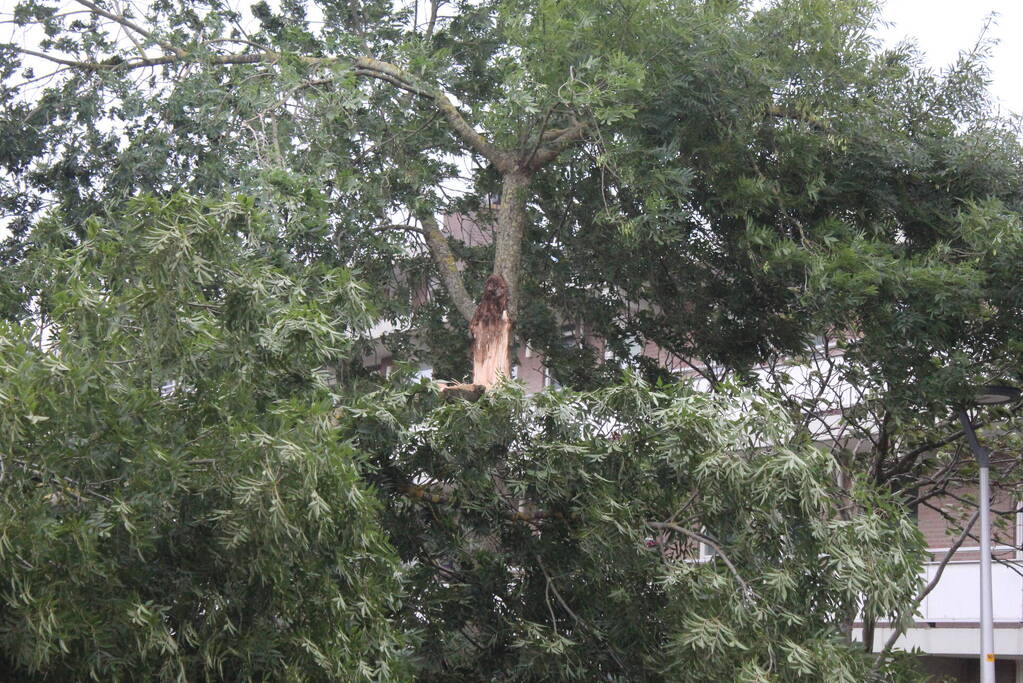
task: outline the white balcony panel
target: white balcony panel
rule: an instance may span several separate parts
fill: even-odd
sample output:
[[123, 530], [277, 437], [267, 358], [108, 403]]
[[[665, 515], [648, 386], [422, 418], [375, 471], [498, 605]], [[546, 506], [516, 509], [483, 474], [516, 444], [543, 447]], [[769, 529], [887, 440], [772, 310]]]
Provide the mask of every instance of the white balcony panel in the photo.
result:
[[[979, 561], [951, 562], [946, 568], [937, 586], [925, 599], [921, 607], [922, 616], [917, 617], [918, 621], [931, 622], [979, 622]], [[1016, 561], [1011, 567], [997, 562], [992, 567], [994, 618], [996, 622], [1023, 622], [1023, 577], [1017, 572], [1023, 572], [1023, 563]], [[938, 569], [938, 564], [927, 564], [925, 582], [930, 582]]]
[[[973, 658], [978, 656], [980, 645], [980, 630], [976, 628], [912, 628], [898, 638], [893, 649], [908, 651], [919, 649], [924, 654]], [[1010, 657], [1016, 658], [1023, 657], [1023, 629], [1009, 628], [996, 628], [994, 632], [995, 653], [999, 658]], [[883, 627], [876, 629], [873, 652], [879, 652], [892, 633], [891, 629]], [[862, 629], [854, 629], [852, 635], [854, 640], [862, 642]]]

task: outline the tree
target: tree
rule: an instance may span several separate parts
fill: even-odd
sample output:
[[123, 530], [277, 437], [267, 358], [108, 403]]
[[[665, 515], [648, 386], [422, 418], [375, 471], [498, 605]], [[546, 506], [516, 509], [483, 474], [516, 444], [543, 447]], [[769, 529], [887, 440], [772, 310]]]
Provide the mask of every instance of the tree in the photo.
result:
[[[655, 388], [631, 376], [615, 387], [586, 393], [547, 392], [529, 397], [511, 386], [486, 394], [479, 403], [455, 402], [436, 407], [436, 391], [422, 385], [412, 398], [382, 390], [345, 409], [340, 430], [371, 455], [382, 488], [406, 492], [389, 510], [385, 522], [398, 551], [412, 563], [404, 617], [410, 628], [424, 629], [422, 675], [431, 680], [501, 679], [506, 680], [867, 680], [871, 663], [841, 631], [864, 592], [877, 597], [879, 614], [895, 615], [918, 589], [920, 532], [889, 492], [862, 486], [846, 492], [837, 485], [835, 460], [792, 430], [780, 405], [738, 389], [703, 395], [682, 384]], [[863, 512], [850, 517], [840, 512], [850, 506]]]
[[359, 285], [342, 269], [297, 269], [273, 241], [265, 223], [248, 200], [214, 203], [178, 197], [132, 200], [117, 218], [90, 220], [80, 246], [34, 257], [53, 322], [41, 331], [32, 320], [0, 329], [0, 399], [3, 409], [0, 455], [3, 597], [0, 601], [0, 669], [7, 680], [364, 680], [402, 677], [406, 639], [390, 618], [400, 598], [397, 558], [379, 525], [380, 507], [360, 477], [359, 454], [331, 429], [332, 402], [325, 386], [309, 368], [349, 351], [355, 328], [368, 322]]
[[[739, 388], [704, 395], [683, 384], [655, 388], [635, 377], [602, 392], [525, 395], [513, 385], [498, 385], [479, 402], [445, 400], [433, 384], [328, 390], [323, 365], [351, 352], [356, 333], [371, 322], [360, 284], [343, 269], [295, 264], [250, 200], [200, 201], [178, 194], [167, 199], [133, 198], [108, 217], [88, 220], [79, 246], [35, 250], [27, 261], [45, 317], [5, 323], [0, 336], [0, 397], [3, 401], [3, 591], [0, 600], [0, 663], [8, 677], [185, 680], [503, 679], [864, 680], [870, 665], [840, 629], [869, 588], [879, 614], [896, 615], [918, 590], [919, 532], [887, 491], [866, 485], [841, 489], [833, 459], [790, 426], [780, 405]], [[55, 216], [36, 228], [37, 233], [60, 226]]]
[[[623, 354], [630, 336], [640, 335], [683, 359], [700, 359], [741, 371], [774, 355], [799, 353], [811, 335], [849, 326], [850, 298], [830, 302], [835, 268], [854, 286], [871, 286], [852, 275], [848, 248], [894, 248], [896, 259], [954, 242], [964, 203], [993, 200], [1017, 212], [1020, 157], [1014, 130], [987, 112], [981, 46], [940, 78], [914, 67], [911, 49], [878, 53], [868, 34], [877, 16], [871, 2], [780, 2], [754, 12], [746, 3], [564, 2], [459, 4], [431, 3], [428, 18], [382, 3], [347, 9], [289, 2], [278, 12], [256, 5], [257, 29], [223, 6], [154, 4], [138, 17], [87, 2], [68, 16], [42, 2], [21, 3], [14, 22], [45, 29], [38, 46], [9, 45], [6, 72], [13, 77], [23, 57], [60, 68], [53, 81], [28, 70], [28, 84], [51, 83], [39, 97], [24, 97], [25, 85], [6, 90], [6, 122], [14, 130], [3, 157], [11, 175], [6, 202], [24, 218], [43, 200], [59, 201], [77, 221], [97, 210], [104, 197], [183, 186], [200, 192], [243, 187], [282, 209], [284, 235], [305, 258], [340, 259], [385, 281], [394, 260], [408, 260], [409, 237], [428, 251], [451, 308], [468, 324], [485, 277], [498, 274], [508, 284], [510, 317], [523, 339], [557, 357], [555, 367], [580, 367], [574, 381], [586, 384], [592, 359], [573, 364], [550, 333], [552, 319], [583, 316]], [[469, 209], [493, 229], [493, 245], [473, 254], [443, 238], [435, 215]], [[917, 377], [935, 353], [923, 334], [912, 358], [888, 372]], [[453, 199], [444, 185], [458, 176], [453, 157], [465, 156], [473, 166], [466, 195]], [[648, 314], [621, 324], [620, 312], [642, 301]], [[537, 302], [541, 291], [556, 301], [553, 311]], [[792, 315], [816, 307], [822, 315]], [[486, 198], [502, 198], [494, 212]]]
[[[187, 149], [168, 144], [173, 169], [152, 169], [161, 183], [183, 171], [191, 185], [229, 181], [236, 171], [224, 168], [222, 152], [239, 154], [237, 128], [251, 128], [256, 118], [270, 127], [256, 145], [267, 144], [270, 165], [333, 175], [344, 154], [311, 149], [327, 142], [319, 131], [327, 108], [329, 127], [344, 135], [350, 152], [367, 156], [383, 152], [385, 166], [400, 164], [399, 193], [384, 193], [359, 212], [379, 220], [400, 202], [422, 225], [421, 232], [455, 307], [468, 322], [476, 309], [459, 274], [449, 245], [432, 217], [438, 198], [429, 194], [450, 172], [437, 156], [457, 149], [477, 155], [497, 175], [502, 200], [495, 216], [493, 272], [507, 283], [509, 319], [515, 319], [519, 304], [520, 265], [529, 187], [535, 174], [581, 137], [588, 126], [574, 115], [579, 106], [591, 108], [610, 121], [628, 112], [630, 105], [616, 103], [620, 92], [630, 90], [639, 79], [632, 58], [591, 61], [587, 76], [604, 84], [563, 82], [562, 64], [537, 64], [550, 73], [530, 73], [511, 62], [516, 49], [539, 54], [564, 33], [564, 17], [549, 37], [542, 25], [562, 8], [537, 6], [533, 22], [523, 22], [515, 13], [530, 9], [513, 6], [466, 8], [466, 27], [453, 21], [451, 29], [435, 36], [437, 0], [427, 30], [399, 31], [402, 13], [390, 15], [382, 3], [347, 17], [333, 8], [324, 8], [327, 28], [317, 37], [309, 31], [302, 6], [289, 4], [278, 17], [264, 3], [254, 9], [263, 26], [259, 36], [248, 37], [235, 14], [217, 6], [203, 18], [193, 8], [153, 6], [143, 26], [131, 17], [88, 2], [82, 6], [108, 25], [91, 27], [74, 20], [63, 30], [67, 17], [42, 3], [23, 3], [15, 10], [15, 22], [40, 21], [49, 36], [38, 50], [12, 45], [14, 53], [43, 59], [79, 73], [66, 84], [89, 104], [73, 107], [75, 115], [118, 117], [132, 128], [146, 113], [132, 80], [139, 71], [151, 73], [153, 94], [160, 95], [156, 82], [157, 69], [170, 79], [162, 109], [171, 119], [146, 118], [132, 133], [140, 137], [165, 137], [167, 123], [185, 135]], [[483, 79], [494, 78], [519, 92], [492, 112], [482, 112], [492, 130], [482, 135], [466, 119], [437, 81], [447, 74], [460, 98], [494, 90]], [[63, 126], [61, 108], [70, 103], [62, 98], [55, 108], [12, 106], [12, 117], [36, 117], [74, 134], [76, 125]], [[110, 161], [71, 153], [58, 163], [88, 178]], [[58, 142], [58, 136], [35, 140], [10, 150], [16, 166]], [[496, 33], [477, 55], [465, 55], [468, 64], [447, 56], [480, 32]], [[578, 45], [567, 56], [569, 64], [599, 53], [601, 45]], [[406, 114], [411, 99], [420, 100], [430, 117], [424, 124]], [[310, 106], [311, 117], [289, 115], [287, 109], [293, 100]], [[232, 109], [224, 113], [218, 91], [240, 99]], [[204, 126], [191, 116], [196, 108], [214, 108]], [[64, 178], [41, 180], [48, 190], [67, 189]], [[285, 154], [314, 157], [293, 167], [284, 159]], [[362, 191], [358, 162], [346, 175]], [[90, 56], [96, 45], [116, 53], [101, 59]], [[358, 78], [385, 84], [385, 94], [363, 85]], [[104, 178], [104, 185], [121, 185], [115, 171]], [[383, 59], [413, 60], [405, 70]], [[124, 55], [112, 30], [125, 32]], [[459, 75], [459, 67], [480, 68], [481, 74]], [[109, 146], [111, 137], [96, 133], [96, 144]], [[375, 103], [383, 108], [368, 113], [359, 110]], [[386, 142], [378, 151], [363, 140]], [[378, 159], [368, 159], [368, 168], [380, 169]], [[370, 25], [367, 16], [380, 15], [380, 22]], [[592, 37], [600, 40], [607, 21]], [[124, 103], [112, 106], [111, 96]]]
[[[810, 436], [819, 435], [823, 408], [844, 412], [830, 438], [845, 481], [894, 493], [908, 505], [941, 492], [949, 476], [970, 475], [956, 465], [955, 431], [944, 424], [945, 402], [963, 398], [974, 380], [1012, 376], [1019, 366], [1020, 288], [999, 285], [1019, 260], [1020, 151], [1015, 128], [990, 114], [983, 88], [982, 46], [939, 77], [917, 68], [911, 47], [880, 53], [868, 37], [877, 12], [870, 2], [779, 2], [756, 9], [744, 2], [546, 2], [432, 3], [426, 17], [385, 3], [255, 6], [256, 27], [218, 3], [155, 3], [139, 14], [80, 0], [82, 14], [65, 14], [44, 2], [21, 3], [13, 20], [40, 27], [46, 35], [5, 49], [4, 127], [5, 205], [18, 216], [5, 260], [25, 271], [5, 295], [5, 310], [50, 315], [26, 253], [78, 244], [90, 217], [124, 196], [180, 188], [211, 196], [244, 189], [267, 212], [282, 252], [295, 264], [353, 267], [367, 282], [381, 316], [412, 321], [411, 335], [388, 340], [424, 356], [446, 377], [466, 372], [465, 328], [487, 276], [505, 279], [515, 336], [546, 355], [564, 383], [587, 390], [618, 383], [621, 373], [586, 347], [564, 348], [560, 323], [579, 320], [606, 340], [610, 351], [655, 381], [666, 369], [628, 351], [633, 341], [652, 342], [716, 387], [765, 381], [784, 396], [793, 418]], [[492, 245], [469, 247], [443, 237], [436, 215], [465, 211], [495, 229]], [[413, 311], [408, 305], [423, 276], [441, 284], [435, 299]], [[793, 357], [818, 365], [801, 387], [784, 368]], [[60, 71], [40, 85], [27, 59], [47, 61]], [[343, 368], [345, 390], [357, 391], [361, 364], [355, 358]], [[33, 230], [44, 207], [60, 210], [55, 230]], [[413, 469], [390, 478], [396, 492], [424, 472]], [[469, 166], [462, 195], [449, 193], [463, 161]], [[864, 393], [852, 406], [834, 398], [851, 385]]]
[[[942, 495], [976, 479], [951, 408], [969, 401], [973, 387], [995, 381], [1021, 382], [1020, 290], [1011, 271], [1023, 256], [1020, 227], [1021, 156], [1017, 123], [994, 116], [987, 105], [981, 44], [940, 76], [913, 68], [912, 55], [895, 52], [872, 57], [854, 32], [845, 34], [842, 60], [822, 60], [827, 53], [813, 40], [791, 54], [792, 39], [781, 39], [768, 65], [789, 71], [785, 88], [763, 91], [760, 107], [749, 106], [748, 77], [714, 92], [730, 106], [687, 98], [682, 90], [668, 90], [646, 110], [638, 110], [630, 135], [623, 134], [617, 173], [597, 178], [582, 163], [571, 184], [553, 185], [540, 206], [567, 228], [551, 242], [567, 246], [546, 259], [544, 287], [568, 310], [586, 311], [588, 323], [622, 355], [630, 340], [652, 341], [710, 384], [732, 380], [765, 386], [784, 397], [795, 419], [815, 438], [832, 445], [847, 477], [863, 477], [900, 493], [908, 507], [935, 506]], [[983, 419], [999, 424], [988, 437], [1006, 453], [998, 470], [1004, 498], [1016, 501], [1022, 489], [1013, 454], [1019, 450], [1019, 423], [1012, 413], [989, 412]], [[598, 197], [616, 198], [608, 217], [592, 209], [597, 199], [565, 205], [557, 196]], [[734, 59], [714, 58], [713, 69], [749, 69], [748, 53], [736, 49]], [[692, 50], [679, 50], [677, 72], [691, 73]], [[941, 512], [964, 528], [972, 513], [968, 499], [962, 513]], [[612, 242], [598, 228], [605, 220], [625, 227]], [[571, 367], [583, 383], [592, 375], [585, 358]], [[805, 16], [793, 18], [792, 29], [806, 31]], [[646, 363], [649, 375], [663, 377], [663, 368]], [[865, 647], [871, 647], [869, 612]], [[1015, 509], [1002, 509], [1009, 524]]]

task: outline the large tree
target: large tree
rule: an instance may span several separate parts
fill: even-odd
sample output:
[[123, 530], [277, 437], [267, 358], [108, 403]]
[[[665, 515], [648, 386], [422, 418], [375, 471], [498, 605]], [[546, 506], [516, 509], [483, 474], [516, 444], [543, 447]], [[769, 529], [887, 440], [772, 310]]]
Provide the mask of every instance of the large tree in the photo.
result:
[[[637, 208], [666, 244], [705, 228], [708, 243], [688, 245], [690, 257], [712, 256], [715, 242], [760, 226], [779, 227], [772, 211], [799, 214], [826, 183], [829, 156], [849, 146], [849, 128], [879, 123], [870, 117], [890, 111], [909, 74], [898, 66], [902, 56], [873, 55], [867, 34], [874, 14], [870, 3], [786, 3], [755, 12], [744, 3], [579, 2], [430, 4], [428, 19], [383, 2], [349, 7], [285, 3], [278, 13], [262, 3], [253, 7], [258, 26], [217, 3], [152, 4], [141, 10], [83, 2], [71, 12], [35, 0], [18, 4], [12, 18], [40, 40], [8, 46], [5, 71], [18, 82], [18, 65], [30, 64], [18, 87], [5, 90], [7, 128], [26, 132], [10, 138], [3, 159], [16, 175], [6, 199], [24, 215], [40, 201], [56, 200], [80, 219], [105, 198], [143, 189], [253, 187], [288, 210], [287, 225], [302, 251], [365, 258], [366, 230], [416, 234], [426, 243], [451, 304], [468, 322], [481, 282], [461, 276], [452, 247], [438, 229], [435, 214], [473, 208], [494, 233], [484, 272], [504, 278], [512, 321], [522, 308], [523, 254], [572, 244], [563, 237], [581, 232], [614, 250], [624, 234], [642, 233]], [[456, 159], [473, 165], [466, 196], [449, 200], [446, 184], [456, 177]], [[553, 196], [560, 209], [540, 222], [529, 213], [538, 196]], [[779, 306], [767, 292], [759, 300], [769, 314]], [[784, 331], [774, 331], [753, 345], [786, 338]], [[408, 216], [406, 226], [389, 224], [398, 212]], [[484, 196], [501, 197], [489, 215]], [[58, 67], [56, 75], [36, 73], [47, 65]], [[388, 241], [375, 240], [372, 259]]]
[[[920, 535], [888, 490], [865, 483], [842, 489], [834, 459], [792, 426], [779, 403], [734, 386], [708, 395], [681, 383], [655, 388], [634, 376], [600, 392], [525, 395], [515, 386], [496, 386], [477, 402], [445, 400], [430, 382], [372, 390], [350, 383], [329, 389], [324, 366], [352, 352], [357, 334], [371, 323], [362, 285], [346, 270], [294, 262], [252, 200], [201, 201], [179, 195], [136, 198], [87, 223], [79, 246], [35, 249], [27, 260], [46, 319], [36, 315], [0, 328], [0, 400], [3, 405], [0, 488], [0, 667], [14, 680], [481, 680], [864, 680], [872, 664], [847, 637], [848, 622], [868, 590], [876, 613], [897, 617], [918, 589]], [[37, 238], [64, 225], [47, 219], [33, 232]]]
[[[355, 268], [368, 283], [379, 315], [413, 325], [388, 343], [455, 379], [467, 371], [466, 329], [488, 276], [504, 279], [516, 338], [543, 352], [562, 383], [588, 389], [617, 383], [621, 372], [586, 345], [564, 346], [563, 322], [581, 323], [607, 341], [607, 355], [636, 366], [652, 381], [667, 370], [632, 350], [650, 342], [715, 386], [768, 381], [807, 436], [826, 436], [850, 485], [892, 491], [908, 504], [924, 502], [964, 475], [945, 404], [966, 397], [971, 382], [1018, 374], [1021, 290], [1010, 275], [1023, 254], [1019, 236], [1021, 157], [1016, 129], [988, 111], [980, 49], [939, 75], [920, 69], [911, 47], [881, 52], [870, 38], [877, 11], [871, 2], [503, 2], [394, 6], [387, 2], [254, 5], [251, 18], [217, 2], [158, 2], [142, 8], [78, 0], [70, 9], [35, 0], [18, 4], [11, 19], [27, 33], [3, 51], [3, 198], [14, 234], [3, 256], [11, 273], [2, 299], [9, 316], [47, 320], [54, 314], [32, 251], [73, 248], [86, 236], [87, 219], [142, 191], [161, 196], [180, 188], [210, 196], [243, 190], [266, 212], [281, 252], [297, 266]], [[439, 498], [472, 472], [414, 461], [380, 466], [376, 481], [398, 506], [416, 477], [439, 476]], [[468, 212], [493, 235], [476, 247], [448, 239], [440, 230], [439, 215]], [[396, 539], [405, 560], [426, 561], [437, 549]], [[346, 390], [356, 391], [360, 362], [353, 356], [340, 373]], [[485, 591], [474, 594], [480, 608], [505, 600]], [[808, 358], [812, 372], [791, 372], [792, 358]], [[434, 282], [433, 297], [416, 309], [425, 281]], [[465, 514], [451, 511], [448, 522], [464, 532]], [[469, 550], [479, 545], [478, 536], [458, 532]], [[401, 422], [414, 435], [423, 413]], [[838, 505], [851, 523], [861, 507]], [[850, 385], [862, 395], [846, 401]]]
[[51, 318], [41, 330], [36, 318], [0, 328], [0, 526], [3, 530], [0, 554], [0, 675], [7, 680], [372, 680], [402, 676], [407, 640], [392, 619], [400, 599], [399, 562], [379, 524], [380, 507], [360, 475], [359, 454], [332, 429], [333, 404], [324, 381], [309, 369], [351, 351], [354, 332], [368, 323], [362, 291], [345, 270], [297, 267], [275, 242], [266, 221], [246, 200], [212, 203], [176, 196], [135, 200], [116, 218], [90, 220], [81, 246], [32, 255]]
[[[385, 2], [353, 5], [285, 3], [278, 11], [259, 3], [245, 17], [218, 3], [153, 3], [141, 9], [81, 2], [66, 11], [35, 0], [18, 4], [11, 19], [26, 29], [26, 39], [5, 50], [5, 202], [22, 230], [41, 206], [59, 203], [73, 231], [108, 198], [178, 187], [200, 192], [244, 188], [271, 206], [296, 257], [355, 264], [373, 281], [396, 280], [389, 289], [421, 286], [419, 254], [431, 254], [426, 276], [441, 284], [442, 300], [418, 310], [431, 363], [451, 373], [464, 373], [464, 347], [435, 324], [449, 312], [444, 328], [466, 329], [487, 275], [506, 282], [508, 313], [521, 339], [547, 352], [562, 380], [583, 385], [600, 380], [590, 356], [563, 352], [558, 324], [582, 318], [624, 356], [632, 339], [651, 340], [680, 359], [741, 372], [774, 356], [803, 351], [812, 335], [869, 333], [901, 325], [875, 301], [905, 301], [942, 319], [934, 326], [906, 321], [904, 339], [870, 340], [888, 382], [915, 383], [937, 355], [973, 346], [982, 357], [1011, 335], [1012, 293], [1000, 295], [998, 321], [959, 325], [987, 308], [989, 293], [973, 287], [958, 308], [946, 304], [963, 282], [940, 270], [961, 267], [970, 238], [983, 240], [991, 215], [1018, 211], [1021, 164], [1015, 129], [988, 113], [981, 46], [940, 76], [919, 68], [911, 48], [880, 52], [870, 37], [877, 11], [871, 2], [777, 2], [755, 9], [745, 2], [507, 2], [394, 6]], [[444, 238], [437, 215], [471, 211], [493, 236], [474, 250]], [[942, 373], [929, 395], [954, 394], [964, 372]], [[407, 297], [394, 297], [384, 314], [408, 316]], [[898, 284], [876, 283], [875, 271], [903, 278]]]

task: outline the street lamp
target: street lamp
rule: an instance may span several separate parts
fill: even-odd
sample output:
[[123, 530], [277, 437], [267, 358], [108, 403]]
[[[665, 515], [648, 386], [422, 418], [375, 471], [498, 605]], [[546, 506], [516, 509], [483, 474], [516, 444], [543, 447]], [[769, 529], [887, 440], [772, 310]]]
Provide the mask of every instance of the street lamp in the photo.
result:
[[[979, 468], [979, 490], [978, 499], [980, 522], [980, 544], [981, 564], [980, 568], [981, 638], [980, 665], [981, 683], [995, 683], [995, 659], [993, 641], [993, 611], [989, 468], [991, 451], [979, 443], [971, 421], [965, 407], [959, 411], [959, 415], [968, 443], [976, 458]], [[1018, 398], [1022, 392], [1018, 388], [1006, 386], [984, 386], [979, 388], [973, 402], [977, 405], [992, 405], [1010, 402]]]

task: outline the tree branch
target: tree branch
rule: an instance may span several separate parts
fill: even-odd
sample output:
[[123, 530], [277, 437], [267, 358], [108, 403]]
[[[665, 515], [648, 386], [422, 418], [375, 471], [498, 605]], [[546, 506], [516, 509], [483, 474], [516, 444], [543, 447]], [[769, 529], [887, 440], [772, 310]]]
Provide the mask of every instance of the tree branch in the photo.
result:
[[573, 611], [558, 590], [544, 564], [541, 557], [538, 553], [534, 553], [535, 556], [548, 585], [552, 590], [559, 603], [566, 612], [580, 625], [587, 629], [601, 641], [606, 650], [612, 657], [622, 670], [626, 672], [626, 668], [616, 652], [611, 642], [606, 639], [602, 632], [583, 619]]
[[443, 284], [459, 313], [465, 318], [467, 322], [471, 321], [475, 313], [476, 307], [471, 297], [467, 291], [457, 266], [457, 262], [444, 234], [433, 216], [427, 216], [421, 219], [424, 228], [423, 233], [428, 247], [439, 272]]
[[582, 138], [587, 128], [586, 122], [576, 121], [566, 128], [554, 131], [548, 131], [541, 135], [541, 139], [550, 136], [545, 145], [537, 147], [526, 161], [526, 166], [533, 170], [538, 170], [556, 158], [570, 145]]
[[[188, 62], [194, 57], [187, 53], [182, 56], [174, 55], [126, 60], [116, 56], [100, 62], [93, 62], [67, 59], [9, 44], [5, 46], [20, 53], [37, 57], [56, 63], [95, 72], [106, 71], [123, 71]], [[282, 56], [278, 53], [267, 52], [265, 53], [252, 53], [213, 55], [204, 60], [216, 65], [231, 65], [269, 63], [274, 63]], [[331, 61], [324, 58], [312, 58], [306, 57], [302, 60], [309, 64], [317, 64]], [[204, 61], [196, 57], [194, 61]]]
[[387, 224], [374, 227], [369, 230], [372, 232], [377, 233], [397, 231], [398, 232], [409, 232], [423, 236], [425, 236], [425, 231], [419, 228], [410, 225], [398, 224]]
[[442, 0], [431, 0], [430, 7], [430, 14], [424, 40], [430, 41], [433, 36], [436, 24], [439, 8]]
[[[969, 536], [971, 530], [979, 516], [979, 510], [973, 514], [970, 520], [954, 543], [947, 551], [939, 565], [934, 577], [915, 600], [909, 613], [911, 617], [926, 597], [937, 585], [946, 567], [954, 555]], [[890, 651], [898, 639], [905, 631], [905, 625], [901, 623], [896, 623], [891, 634], [875, 659], [872, 670], [875, 677], [883, 659]]]
[[671, 530], [684, 535], [695, 541], [704, 543], [710, 546], [724, 562], [742, 588], [744, 597], [748, 599], [755, 598], [756, 594], [749, 584], [744, 581], [734, 565], [727, 556], [722, 548], [711, 538], [703, 534], [698, 533], [674, 523], [668, 522], [646, 522], [647, 526], [656, 529], [664, 529]]
[[353, 62], [357, 74], [369, 76], [392, 84], [402, 89], [433, 101], [438, 110], [443, 114], [454, 133], [472, 149], [487, 159], [503, 172], [509, 172], [514, 165], [509, 154], [502, 151], [487, 140], [469, 124], [444, 93], [418, 84], [414, 78], [395, 65], [368, 57], [358, 57]]
[[[431, 101], [446, 120], [453, 133], [473, 150], [488, 160], [503, 174], [513, 171], [516, 165], [512, 155], [495, 146], [471, 126], [458, 109], [443, 92], [421, 84], [414, 78], [393, 64], [369, 57], [357, 57], [349, 61], [357, 75], [374, 78]], [[224, 65], [275, 63], [284, 56], [280, 53], [267, 50], [255, 53], [225, 54], [206, 56], [186, 52], [173, 46], [161, 45], [175, 53], [158, 57], [143, 57], [127, 60], [117, 57], [102, 61], [84, 61], [67, 59], [13, 45], [7, 46], [21, 53], [37, 57], [59, 64], [96, 72], [130, 70], [193, 61]], [[132, 22], [97, 7], [92, 10], [124, 26], [129, 27], [152, 39], [150, 35]], [[299, 60], [308, 65], [317, 66], [346, 61], [341, 59], [298, 56]], [[85, 3], [89, 0], [78, 0]]]

